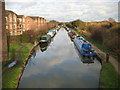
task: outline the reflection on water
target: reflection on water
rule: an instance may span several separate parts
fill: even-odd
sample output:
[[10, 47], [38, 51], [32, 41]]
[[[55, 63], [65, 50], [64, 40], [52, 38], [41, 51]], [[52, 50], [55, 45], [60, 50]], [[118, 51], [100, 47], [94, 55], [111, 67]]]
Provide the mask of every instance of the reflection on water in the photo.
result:
[[84, 63], [90, 64], [95, 62], [94, 61], [94, 60], [90, 58], [82, 57], [81, 61]]
[[47, 50], [49, 43], [41, 43], [40, 45], [39, 43], [40, 49], [42, 52], [43, 52]]
[[42, 43], [39, 44], [41, 52], [42, 52], [46, 51], [49, 46], [52, 41], [53, 43], [53, 38], [50, 38], [52, 39], [48, 42]]
[[[41, 46], [36, 47], [35, 49], [35, 53], [30, 59], [25, 69], [22, 77], [20, 81], [19, 88], [97, 88], [99, 84], [99, 77], [100, 73], [101, 65], [95, 58], [94, 63], [88, 64], [84, 64], [82, 61], [84, 60], [77, 52], [75, 48], [73, 43], [68, 36], [66, 31], [62, 28], [61, 29], [54, 38], [53, 42], [49, 43], [51, 44], [47, 46], [47, 51], [41, 52]], [[87, 61], [83, 61], [88, 63], [89, 61], [85, 60]]]
[[82, 63], [90, 64], [95, 63], [93, 62], [97, 59], [94, 57], [90, 57], [92, 58], [87, 57], [83, 57], [80, 53], [76, 47], [75, 45], [75, 48], [78, 55], [81, 59]]

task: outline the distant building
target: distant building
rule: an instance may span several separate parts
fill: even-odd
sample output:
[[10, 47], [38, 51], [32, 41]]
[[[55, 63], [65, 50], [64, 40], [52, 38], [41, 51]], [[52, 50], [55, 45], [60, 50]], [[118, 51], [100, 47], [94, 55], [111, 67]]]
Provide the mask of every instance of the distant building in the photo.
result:
[[40, 17], [40, 21], [41, 23], [40, 24], [42, 25], [46, 23], [46, 20], [44, 18]]
[[8, 60], [7, 59], [8, 54], [7, 49], [7, 34], [6, 36], [7, 32], [6, 34], [5, 23], [5, 2], [1, 2], [4, 0], [0, 1], [0, 63], [2, 59], [2, 61]]
[[34, 25], [35, 30], [37, 30], [39, 26], [40, 18], [37, 16], [29, 16], [33, 19]]
[[5, 14], [6, 24], [6, 30], [8, 31], [8, 35], [18, 35], [19, 33], [19, 31], [17, 29], [17, 14], [12, 11], [8, 10], [6, 10], [6, 16]]
[[38, 16], [29, 16], [25, 17], [24, 15], [18, 15], [12, 11], [8, 10], [6, 10], [5, 19], [6, 17], [6, 27], [8, 34], [9, 35], [13, 36], [14, 35], [19, 35], [23, 34], [23, 32], [30, 30], [38, 30], [40, 26], [42, 26], [46, 24], [46, 19], [43, 18]]
[[28, 15], [25, 19], [26, 21], [26, 25], [25, 23], [26, 27], [26, 31], [29, 30], [33, 30], [35, 28], [35, 24], [33, 19], [29, 16]]
[[18, 30], [19, 34], [18, 32], [19, 35], [23, 34], [23, 33], [26, 29], [26, 23], [25, 16], [23, 15], [17, 15], [17, 26]]
[[42, 18], [38, 16], [27, 16], [26, 19], [26, 24], [27, 30], [38, 30], [40, 27], [41, 26], [46, 24], [46, 19]]

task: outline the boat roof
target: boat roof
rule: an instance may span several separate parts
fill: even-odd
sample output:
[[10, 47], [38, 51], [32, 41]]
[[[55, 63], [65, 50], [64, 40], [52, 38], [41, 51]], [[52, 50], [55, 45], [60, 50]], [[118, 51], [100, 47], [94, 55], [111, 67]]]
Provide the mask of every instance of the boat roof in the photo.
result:
[[87, 51], [88, 51], [90, 46], [92, 45], [88, 43], [84, 43], [82, 46], [83, 49]]
[[40, 37], [46, 37], [50, 35], [44, 35]]
[[49, 30], [51, 31], [47, 31], [50, 32], [54, 32], [54, 30]]

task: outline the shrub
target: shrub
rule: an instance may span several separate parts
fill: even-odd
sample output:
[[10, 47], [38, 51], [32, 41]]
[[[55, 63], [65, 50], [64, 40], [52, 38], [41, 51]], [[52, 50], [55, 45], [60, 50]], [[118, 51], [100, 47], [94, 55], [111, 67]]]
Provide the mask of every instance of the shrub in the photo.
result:
[[30, 41], [30, 34], [29, 36], [28, 32], [24, 32], [22, 36], [21, 34], [21, 39], [22, 43], [29, 43]]
[[102, 31], [100, 30], [94, 30], [93, 32], [92, 30], [91, 37], [91, 38], [97, 42], [102, 43], [103, 43], [103, 38]]
[[116, 32], [119, 36], [120, 34], [120, 23], [119, 23], [117, 24], [116, 24], [112, 27], [110, 29], [111, 32]]
[[84, 30], [86, 29], [85, 22], [82, 21], [78, 19], [78, 20], [71, 22], [71, 23], [74, 28], [78, 28]]
[[116, 37], [113, 37], [107, 41], [106, 46], [107, 46], [113, 51], [116, 53], [118, 53], [120, 56], [120, 47], [119, 49], [120, 43], [119, 44], [120, 40], [118, 36], [114, 36]]

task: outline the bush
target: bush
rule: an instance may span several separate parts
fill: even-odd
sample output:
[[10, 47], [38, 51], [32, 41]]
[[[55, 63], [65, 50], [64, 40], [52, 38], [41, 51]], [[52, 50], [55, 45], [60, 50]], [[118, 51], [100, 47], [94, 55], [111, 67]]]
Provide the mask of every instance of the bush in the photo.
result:
[[100, 30], [94, 30], [96, 31], [92, 31], [91, 38], [97, 42], [102, 43], [103, 43], [103, 38], [102, 31]]
[[111, 32], [116, 32], [119, 36], [120, 34], [120, 23], [119, 23], [117, 24], [116, 24], [112, 27], [110, 29]]
[[106, 46], [107, 46], [113, 51], [116, 53], [118, 53], [120, 56], [120, 47], [119, 49], [120, 43], [119, 44], [120, 40], [118, 36], [114, 36], [116, 37], [113, 37], [109, 40], [108, 41], [106, 44]]
[[96, 41], [103, 45], [107, 46], [112, 52], [117, 53], [115, 54], [120, 56], [120, 47], [119, 49], [120, 43], [119, 45], [120, 39], [119, 40], [120, 32], [120, 24], [119, 26], [120, 23], [115, 24], [111, 24], [107, 22], [103, 22], [101, 23], [92, 23], [94, 24], [89, 23], [87, 26], [87, 31], [91, 33], [91, 38]]
[[69, 28], [74, 28], [74, 27], [71, 23], [67, 23], [66, 26]]
[[21, 39], [22, 43], [29, 43], [30, 41], [30, 34], [29, 36], [28, 32], [24, 32], [22, 36], [21, 34]]
[[74, 28], [78, 28], [83, 30], [87, 29], [86, 28], [85, 22], [84, 22], [80, 20], [76, 20], [76, 21], [71, 22], [72, 26], [74, 26]]

